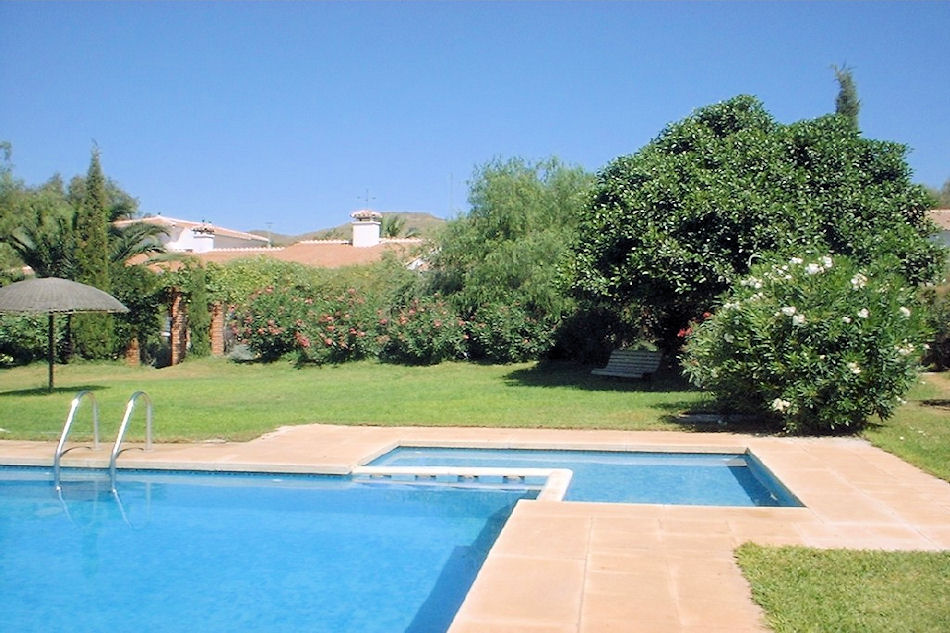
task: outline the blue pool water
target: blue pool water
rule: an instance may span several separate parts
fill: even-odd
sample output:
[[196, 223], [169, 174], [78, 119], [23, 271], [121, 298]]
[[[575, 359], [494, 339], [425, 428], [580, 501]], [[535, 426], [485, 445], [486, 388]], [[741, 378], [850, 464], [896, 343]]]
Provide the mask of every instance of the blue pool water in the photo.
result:
[[564, 500], [583, 501], [727, 506], [801, 506], [800, 502], [750, 454], [667, 453], [564, 450], [441, 448], [435, 447], [403, 447], [395, 449], [372, 462], [372, 466], [436, 466], [568, 468], [574, 473]]
[[53, 486], [48, 469], [0, 467], [0, 629], [8, 631], [137, 631], [397, 633], [445, 632], [496, 536], [518, 500], [536, 495], [536, 490], [459, 489], [449, 487], [362, 483], [339, 477], [122, 471], [115, 496], [101, 473], [83, 475], [65, 470], [62, 499]]

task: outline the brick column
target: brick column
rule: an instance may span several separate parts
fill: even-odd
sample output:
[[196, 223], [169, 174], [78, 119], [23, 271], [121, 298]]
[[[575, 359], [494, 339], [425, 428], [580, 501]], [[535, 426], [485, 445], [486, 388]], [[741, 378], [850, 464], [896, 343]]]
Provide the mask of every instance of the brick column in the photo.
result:
[[125, 361], [128, 366], [133, 367], [137, 367], [140, 363], [141, 359], [140, 350], [140, 345], [137, 337], [133, 337], [129, 343], [125, 353]]
[[210, 337], [211, 355], [218, 357], [225, 355], [225, 342], [224, 338], [225, 318], [223, 306], [220, 302], [215, 302], [212, 306], [210, 330]]
[[184, 358], [187, 346], [187, 316], [186, 305], [183, 299], [183, 295], [178, 289], [172, 290], [172, 296], [170, 310], [170, 318], [171, 322], [170, 331], [170, 346], [171, 350], [170, 361], [170, 365], [175, 365], [181, 362]]

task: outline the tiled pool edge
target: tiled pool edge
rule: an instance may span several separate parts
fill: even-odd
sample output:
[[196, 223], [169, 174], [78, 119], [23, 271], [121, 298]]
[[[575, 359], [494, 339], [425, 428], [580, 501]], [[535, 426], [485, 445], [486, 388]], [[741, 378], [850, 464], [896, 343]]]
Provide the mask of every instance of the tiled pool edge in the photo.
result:
[[[210, 464], [214, 469], [235, 470], [254, 464], [285, 472], [353, 468], [368, 455], [399, 444], [489, 443], [494, 446], [549, 446], [559, 448], [638, 447], [650, 450], [703, 446], [749, 448], [808, 508], [716, 508], [520, 501], [489, 556], [449, 632], [628, 631], [763, 631], [761, 616], [749, 597], [748, 588], [731, 556], [735, 546], [749, 540], [765, 544], [798, 544], [807, 546], [901, 549], [950, 549], [950, 485], [856, 439], [779, 438], [707, 433], [588, 431], [405, 427], [393, 428], [312, 425], [286, 428], [245, 444], [161, 445], [151, 454], [125, 453], [119, 462], [129, 467], [151, 467], [155, 464]], [[51, 442], [0, 442], [0, 462], [34, 460], [49, 466], [53, 449]], [[94, 461], [94, 455], [74, 453], [77, 461]]]

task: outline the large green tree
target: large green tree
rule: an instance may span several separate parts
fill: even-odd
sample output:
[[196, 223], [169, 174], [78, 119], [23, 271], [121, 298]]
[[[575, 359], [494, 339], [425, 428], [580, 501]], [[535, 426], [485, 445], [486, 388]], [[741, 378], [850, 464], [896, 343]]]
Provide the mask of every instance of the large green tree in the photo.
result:
[[850, 255], [865, 263], [886, 254], [897, 256], [904, 276], [912, 282], [932, 281], [941, 270], [942, 251], [928, 239], [933, 227], [926, 217], [929, 196], [922, 186], [912, 184], [904, 145], [862, 138], [846, 117], [831, 115], [787, 125], [777, 123], [754, 96], [740, 96], [702, 109], [669, 127], [637, 153], [615, 159], [599, 174], [574, 243], [574, 287], [582, 297], [611, 306], [612, 311], [643, 318], [653, 337], [672, 347], [678, 330], [717, 304], [717, 299], [753, 262], [776, 252], [792, 257], [813, 250]]
[[[107, 292], [111, 292], [111, 283], [108, 235], [108, 199], [106, 189], [106, 180], [101, 168], [98, 149], [92, 154], [85, 182], [85, 191], [76, 214], [75, 225], [76, 251], [76, 280]], [[78, 314], [73, 320], [73, 334], [76, 352], [87, 358], [102, 358], [111, 355], [116, 347], [112, 317], [104, 314]]]
[[463, 317], [484, 323], [490, 322], [496, 331], [508, 330], [508, 335], [520, 341], [531, 339], [528, 348], [514, 350], [511, 358], [484, 348], [484, 354], [498, 360], [511, 360], [549, 348], [553, 341], [553, 328], [572, 307], [571, 299], [560, 285], [558, 263], [567, 255], [567, 248], [584, 204], [591, 176], [579, 167], [567, 166], [555, 158], [533, 163], [520, 158], [496, 159], [476, 169], [470, 185], [470, 212], [449, 222], [438, 243], [433, 262], [433, 289], [450, 298]]

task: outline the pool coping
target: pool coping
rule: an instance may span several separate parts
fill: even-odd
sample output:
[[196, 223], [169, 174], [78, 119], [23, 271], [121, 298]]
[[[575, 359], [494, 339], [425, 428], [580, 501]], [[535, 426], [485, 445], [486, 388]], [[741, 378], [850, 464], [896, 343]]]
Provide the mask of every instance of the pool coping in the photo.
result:
[[[347, 474], [397, 446], [422, 446], [612, 450], [642, 450], [662, 452], [750, 452], [806, 506], [799, 508], [682, 506], [572, 502], [543, 499], [520, 501], [500, 534], [453, 623], [449, 633], [504, 631], [508, 633], [623, 631], [768, 631], [732, 553], [740, 543], [901, 550], [950, 550], [950, 485], [857, 438], [791, 438], [719, 433], [709, 433], [422, 427], [352, 427], [316, 424], [283, 428], [244, 443], [157, 444], [152, 452], [126, 451], [119, 458], [119, 467]], [[0, 440], [0, 464], [50, 466], [55, 443]], [[97, 451], [73, 450], [63, 456], [63, 466], [106, 467], [108, 450]]]

